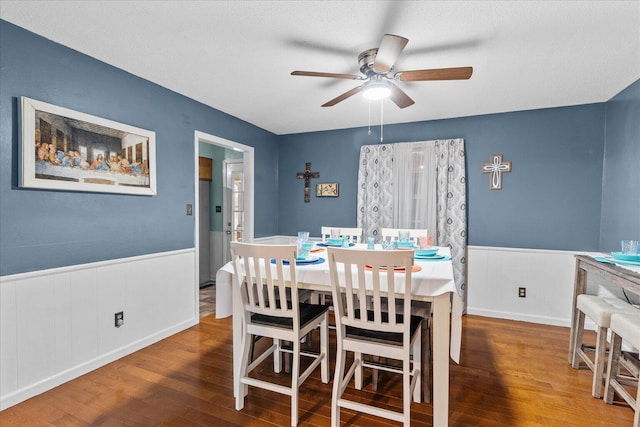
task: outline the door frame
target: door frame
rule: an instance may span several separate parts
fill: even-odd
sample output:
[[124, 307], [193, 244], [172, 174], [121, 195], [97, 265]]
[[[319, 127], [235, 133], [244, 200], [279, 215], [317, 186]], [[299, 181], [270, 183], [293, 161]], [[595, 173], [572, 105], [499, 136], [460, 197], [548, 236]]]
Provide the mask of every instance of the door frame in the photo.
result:
[[254, 238], [254, 157], [254, 147], [249, 146], [196, 130], [194, 134], [194, 196], [195, 201], [193, 210], [195, 223], [194, 232], [195, 254], [194, 279], [196, 290], [195, 294], [196, 298], [195, 305], [196, 319], [199, 319], [199, 251], [199, 178], [198, 169], [199, 143], [202, 142], [241, 152], [243, 153], [244, 174], [245, 186], [244, 196], [245, 220], [246, 228], [244, 236], [246, 236], [247, 242], [252, 242]]

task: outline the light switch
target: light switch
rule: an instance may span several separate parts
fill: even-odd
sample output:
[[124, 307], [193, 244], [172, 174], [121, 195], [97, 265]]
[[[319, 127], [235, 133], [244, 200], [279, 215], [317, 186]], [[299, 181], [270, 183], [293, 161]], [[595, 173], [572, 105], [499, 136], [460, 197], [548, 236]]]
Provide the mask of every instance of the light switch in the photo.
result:
[[186, 207], [186, 214], [189, 216], [193, 214], [193, 208], [192, 204], [187, 204]]

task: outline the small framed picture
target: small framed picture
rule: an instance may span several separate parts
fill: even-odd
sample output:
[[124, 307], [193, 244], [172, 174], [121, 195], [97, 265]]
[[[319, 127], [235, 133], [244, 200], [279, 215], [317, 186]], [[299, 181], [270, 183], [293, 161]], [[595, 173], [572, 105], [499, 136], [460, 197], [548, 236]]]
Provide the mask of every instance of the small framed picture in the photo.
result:
[[316, 185], [316, 197], [339, 197], [339, 187], [338, 183], [320, 183]]

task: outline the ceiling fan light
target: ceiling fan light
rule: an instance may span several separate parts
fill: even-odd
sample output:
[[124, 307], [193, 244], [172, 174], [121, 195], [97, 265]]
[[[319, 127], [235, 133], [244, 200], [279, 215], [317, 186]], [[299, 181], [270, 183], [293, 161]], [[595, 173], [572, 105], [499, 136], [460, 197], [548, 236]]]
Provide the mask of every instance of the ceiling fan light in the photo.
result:
[[391, 92], [390, 86], [381, 82], [377, 82], [369, 84], [363, 88], [363, 98], [370, 100], [376, 100], [388, 98], [390, 96]]

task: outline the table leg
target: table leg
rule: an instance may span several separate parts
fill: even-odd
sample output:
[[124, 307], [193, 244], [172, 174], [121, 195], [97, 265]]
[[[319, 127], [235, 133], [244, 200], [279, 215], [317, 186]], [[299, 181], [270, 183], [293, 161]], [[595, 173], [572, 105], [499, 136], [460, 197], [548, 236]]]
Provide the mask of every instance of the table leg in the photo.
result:
[[432, 354], [433, 362], [433, 426], [444, 427], [448, 426], [449, 394], [449, 353], [450, 331], [450, 293], [445, 293], [434, 298], [433, 326], [432, 324], [433, 340]]
[[580, 267], [580, 260], [576, 260], [576, 267], [572, 308], [572, 316], [570, 333], [568, 357], [568, 363], [573, 364], [573, 349], [575, 345], [575, 329], [577, 325], [577, 320], [578, 316], [577, 311], [577, 296], [581, 294], [585, 293], [586, 287], [587, 273], [584, 269]]
[[[242, 302], [238, 292], [232, 292], [232, 304], [233, 308], [232, 319], [232, 334], [233, 344], [232, 348], [233, 370], [233, 383], [234, 399], [241, 391], [243, 396], [247, 394], [247, 389], [246, 384], [243, 388], [240, 382], [240, 369], [242, 342], [242, 315], [240, 311], [242, 308]], [[232, 279], [232, 287], [235, 280], [235, 275]]]

